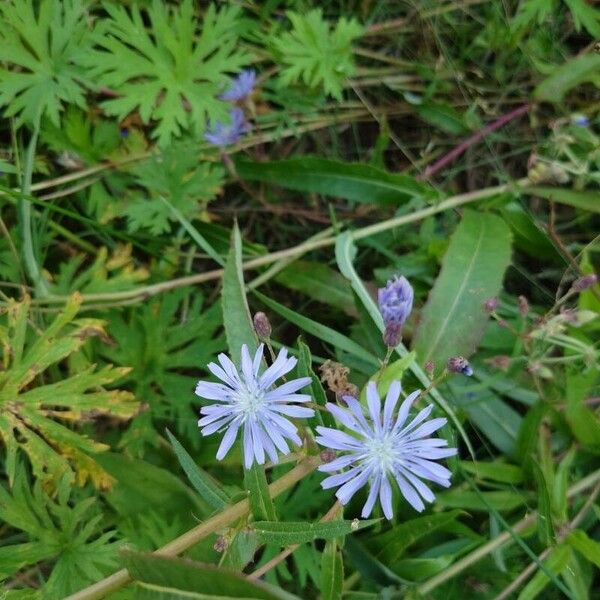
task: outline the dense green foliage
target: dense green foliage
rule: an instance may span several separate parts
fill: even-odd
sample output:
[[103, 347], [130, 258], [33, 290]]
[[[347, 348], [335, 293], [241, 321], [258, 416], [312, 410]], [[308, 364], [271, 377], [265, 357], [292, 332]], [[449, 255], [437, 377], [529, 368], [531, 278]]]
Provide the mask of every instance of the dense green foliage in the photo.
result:
[[[594, 598], [600, 583], [600, 412], [598, 237], [600, 218], [600, 9], [585, 0], [366, 2], [194, 2], [190, 0], [5, 0], [0, 3], [0, 398], [0, 587], [6, 600], [84, 598], [408, 598]], [[395, 490], [393, 520], [385, 520], [379, 506], [370, 519], [360, 519], [365, 490], [341, 508], [315, 468], [327, 458], [315, 442], [315, 426], [334, 424], [324, 405], [353, 393], [365, 404], [365, 385], [373, 380], [383, 394], [398, 379], [407, 393], [420, 388], [448, 423], [440, 432], [460, 453], [444, 462], [452, 472], [451, 488], [434, 487], [436, 500], [419, 514]], [[292, 377], [306, 377], [315, 417], [298, 422], [304, 444], [279, 463], [244, 470], [239, 439], [221, 463], [215, 458], [221, 435], [202, 437], [196, 424], [203, 401], [193, 393], [197, 380], [213, 378], [205, 366], [223, 351], [239, 362], [241, 347], [259, 345], [251, 317], [262, 310], [272, 325], [269, 352], [284, 346], [299, 359]], [[402, 342], [387, 352], [375, 291], [395, 275], [407, 276], [415, 291], [414, 309], [402, 332]], [[249, 68], [257, 73], [252, 92], [230, 100], [222, 94]], [[447, 360], [460, 355], [468, 358], [474, 375], [448, 372]], [[235, 130], [235, 108], [244, 120], [238, 133], [216, 146], [208, 138]]]

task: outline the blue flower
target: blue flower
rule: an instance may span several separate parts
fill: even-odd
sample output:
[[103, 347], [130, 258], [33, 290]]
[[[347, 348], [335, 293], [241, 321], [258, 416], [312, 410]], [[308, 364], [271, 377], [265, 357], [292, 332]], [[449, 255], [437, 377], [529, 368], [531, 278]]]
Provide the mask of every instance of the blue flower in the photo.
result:
[[450, 372], [457, 373], [464, 375], [469, 377], [473, 375], [473, 370], [468, 361], [468, 360], [461, 356], [456, 356], [448, 359], [447, 363], [447, 367]]
[[240, 139], [242, 135], [246, 133], [250, 130], [250, 126], [246, 120], [243, 111], [238, 107], [233, 107], [230, 111], [230, 124], [225, 124], [221, 122], [216, 122], [204, 135], [205, 139], [210, 143], [216, 146], [222, 147], [236, 143]]
[[387, 282], [386, 287], [378, 289], [378, 304], [386, 326], [391, 323], [402, 326], [412, 311], [414, 293], [411, 285], [405, 277], [401, 276]]
[[264, 345], [260, 344], [252, 360], [246, 345], [241, 346], [241, 374], [226, 354], [218, 354], [219, 365], [211, 362], [206, 368], [223, 383], [199, 381], [195, 391], [199, 397], [219, 402], [201, 408], [200, 412], [203, 416], [198, 422], [202, 435], [207, 436], [219, 431], [226, 431], [216, 454], [217, 460], [222, 460], [232, 446], [240, 429], [242, 429], [244, 464], [248, 470], [255, 460], [258, 464], [265, 464], [265, 453], [274, 463], [278, 462], [278, 451], [285, 455], [290, 452], [286, 439], [299, 447], [302, 443], [296, 428], [285, 416], [302, 418], [314, 416], [314, 411], [310, 408], [293, 405], [310, 401], [310, 395], [295, 393], [311, 382], [309, 377], [291, 380], [277, 387], [273, 387], [276, 381], [294, 368], [297, 362], [296, 358], [288, 358], [286, 349], [282, 349], [273, 364], [259, 376], [259, 372], [262, 361]]
[[389, 387], [382, 413], [381, 402], [375, 382], [370, 382], [367, 387], [368, 417], [364, 414], [361, 404], [351, 396], [344, 397], [348, 410], [330, 403], [326, 404], [327, 410], [353, 434], [336, 429], [318, 426], [316, 441], [327, 448], [346, 452], [334, 460], [319, 467], [320, 472], [328, 472], [349, 469], [326, 478], [321, 484], [324, 489], [339, 487], [335, 495], [342, 504], [347, 504], [357, 491], [369, 483], [370, 489], [360, 516], [366, 518], [371, 514], [378, 496], [385, 518], [393, 518], [391, 480], [395, 480], [403, 497], [419, 512], [425, 509], [424, 500], [431, 503], [436, 496], [422, 480], [430, 481], [449, 488], [451, 471], [433, 461], [457, 454], [457, 448], [448, 448], [446, 440], [429, 436], [447, 423], [445, 417], [427, 420], [434, 406], [429, 406], [420, 411], [414, 419], [407, 424], [409, 410], [421, 391], [412, 392], [402, 403], [397, 416], [393, 416], [401, 391], [401, 383], [395, 380]]
[[220, 95], [221, 100], [234, 102], [239, 101], [244, 99], [252, 93], [256, 80], [256, 72], [251, 69], [246, 70], [242, 70], [227, 89], [227, 90]]
[[571, 122], [574, 126], [575, 125], [582, 127], [586, 127], [589, 126], [589, 119], [586, 115], [580, 114], [575, 114], [571, 116]]

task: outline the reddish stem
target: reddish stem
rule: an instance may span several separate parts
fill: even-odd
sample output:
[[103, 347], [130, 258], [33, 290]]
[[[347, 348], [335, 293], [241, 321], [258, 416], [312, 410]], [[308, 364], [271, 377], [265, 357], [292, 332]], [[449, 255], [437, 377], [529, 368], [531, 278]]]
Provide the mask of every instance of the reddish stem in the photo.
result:
[[492, 132], [502, 127], [509, 122], [526, 113], [529, 109], [531, 105], [527, 103], [501, 116], [491, 123], [487, 125], [465, 140], [430, 166], [426, 167], [425, 171], [416, 178], [420, 180], [426, 179], [438, 172], [451, 163], [462, 154], [470, 147]]

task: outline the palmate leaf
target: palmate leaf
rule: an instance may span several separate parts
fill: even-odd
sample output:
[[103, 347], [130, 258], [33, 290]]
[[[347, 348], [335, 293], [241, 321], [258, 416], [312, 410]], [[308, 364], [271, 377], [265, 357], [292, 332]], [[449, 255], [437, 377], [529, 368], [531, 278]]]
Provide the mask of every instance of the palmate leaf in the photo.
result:
[[6, 106], [5, 116], [18, 116], [19, 121], [35, 122], [42, 114], [48, 116], [52, 122], [58, 125], [63, 104], [74, 104], [85, 108], [84, 85], [86, 80], [85, 71], [81, 63], [82, 58], [91, 47], [92, 38], [86, 15], [86, 8], [82, 0], [42, 0], [39, 4], [33, 0], [6, 0], [0, 4], [0, 61], [7, 66], [0, 68], [0, 105]]
[[363, 27], [354, 19], [340, 18], [334, 28], [330, 29], [329, 23], [323, 19], [322, 9], [313, 9], [305, 15], [292, 12], [286, 13], [294, 29], [273, 40], [274, 47], [281, 54], [281, 61], [285, 65], [280, 76], [280, 82], [284, 86], [301, 81], [311, 88], [322, 87], [327, 93], [340, 101], [342, 96], [342, 87], [345, 79], [354, 74], [354, 63], [352, 51], [352, 42], [363, 34]]
[[190, 304], [185, 306], [186, 290], [176, 290], [131, 311], [129, 316], [119, 313], [112, 313], [108, 319], [108, 331], [115, 344], [110, 346], [104, 344], [99, 350], [102, 355], [115, 364], [129, 364], [132, 368], [125, 380], [133, 385], [136, 396], [148, 402], [150, 410], [136, 419], [126, 441], [133, 443], [134, 437], [139, 448], [129, 448], [138, 454], [142, 453], [146, 443], [156, 443], [157, 437], [155, 430], [151, 425], [153, 421], [165, 420], [170, 428], [175, 427], [178, 433], [197, 441], [197, 415], [193, 409], [197, 399], [193, 392], [198, 377], [185, 373], [191, 371], [196, 372], [198, 366], [208, 363], [226, 344], [219, 332], [222, 322], [218, 303], [205, 309], [203, 297], [196, 292]]
[[133, 169], [138, 184], [147, 190], [143, 197], [137, 197], [125, 210], [130, 231], [145, 229], [156, 235], [169, 231], [172, 221], [178, 221], [169, 204], [187, 218], [196, 217], [209, 201], [213, 199], [221, 189], [224, 175], [223, 169], [206, 162], [202, 162], [195, 152], [190, 148], [189, 143], [176, 143]]
[[102, 388], [121, 378], [129, 369], [106, 366], [96, 372], [93, 366], [45, 385], [41, 377], [50, 366], [57, 365], [79, 350], [89, 337], [105, 335], [102, 322], [96, 319], [75, 319], [81, 300], [77, 293], [69, 300], [64, 309], [45, 330], [33, 338], [28, 336], [30, 299], [26, 297], [22, 302], [10, 301], [7, 308], [7, 325], [0, 327], [1, 359], [0, 384], [0, 438], [6, 448], [6, 469], [10, 483], [14, 480], [18, 453], [25, 452], [30, 462], [34, 475], [47, 483], [54, 483], [66, 473], [82, 484], [89, 478], [96, 487], [109, 487], [113, 479], [94, 460], [93, 455], [109, 448], [70, 427], [97, 416], [106, 415], [118, 419], [130, 419], [138, 409], [132, 393], [116, 390], [108, 391]]
[[137, 110], [144, 123], [158, 122], [154, 135], [163, 146], [190, 126], [197, 133], [204, 129], [208, 120], [227, 120], [228, 105], [217, 98], [228, 82], [228, 74], [236, 73], [248, 60], [248, 55], [238, 48], [238, 34], [240, 23], [238, 7], [225, 7], [217, 11], [211, 4], [204, 15], [201, 27], [195, 15], [192, 0], [184, 0], [178, 8], [170, 9], [166, 3], [156, 0], [143, 11], [135, 4], [130, 8], [108, 3], [105, 8], [109, 15], [106, 30], [98, 31], [97, 40], [98, 49], [85, 59], [91, 76], [110, 88], [118, 90], [120, 96], [102, 103], [105, 111], [121, 118]]
[[23, 476], [24, 470], [20, 469], [10, 493], [0, 485], [0, 520], [10, 527], [27, 533], [28, 542], [0, 546], [0, 578], [10, 577], [25, 567], [42, 562], [53, 561], [52, 573], [43, 589], [45, 597], [62, 598], [89, 583], [101, 577], [117, 565], [119, 542], [114, 540], [114, 532], [108, 531], [104, 532], [94, 498], [90, 497], [80, 501], [74, 501], [70, 498], [71, 482], [67, 474], [60, 480], [55, 498], [48, 497], [39, 480], [32, 486]]

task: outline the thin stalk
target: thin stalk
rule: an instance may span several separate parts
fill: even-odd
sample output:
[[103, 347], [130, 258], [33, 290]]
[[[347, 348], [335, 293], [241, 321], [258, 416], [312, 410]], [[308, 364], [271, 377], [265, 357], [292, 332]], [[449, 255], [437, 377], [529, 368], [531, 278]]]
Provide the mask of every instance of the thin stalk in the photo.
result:
[[27, 274], [37, 293], [41, 296], [46, 296], [48, 292], [47, 288], [36, 259], [34, 247], [32, 227], [32, 209], [30, 201], [26, 198], [31, 194], [33, 168], [37, 143], [40, 127], [40, 116], [39, 114], [34, 124], [33, 132], [27, 150], [25, 160], [23, 178], [21, 189], [22, 193], [18, 198], [17, 207], [22, 240], [24, 261]]
[[[182, 553], [213, 533], [228, 526], [235, 521], [249, 513], [249, 499], [244, 499], [198, 525], [156, 551], [155, 554], [163, 556], [176, 556]], [[95, 600], [100, 599], [128, 584], [132, 579], [127, 570], [123, 569], [108, 577], [68, 597], [64, 600]], [[294, 485], [304, 477], [312, 472], [320, 462], [319, 457], [311, 456], [300, 463], [293, 469], [269, 485], [269, 495], [273, 498]]]

